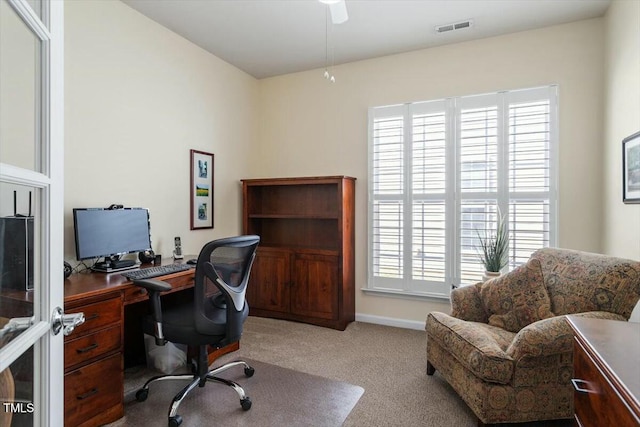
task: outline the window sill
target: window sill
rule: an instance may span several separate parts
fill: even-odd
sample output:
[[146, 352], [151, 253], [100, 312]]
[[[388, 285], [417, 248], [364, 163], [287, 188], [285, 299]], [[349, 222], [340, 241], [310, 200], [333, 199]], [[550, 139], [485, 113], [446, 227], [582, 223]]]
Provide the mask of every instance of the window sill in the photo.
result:
[[378, 296], [395, 298], [411, 300], [434, 300], [440, 302], [449, 301], [450, 299], [449, 294], [425, 293], [421, 293], [405, 291], [383, 290], [379, 289], [361, 288], [361, 291], [367, 294]]

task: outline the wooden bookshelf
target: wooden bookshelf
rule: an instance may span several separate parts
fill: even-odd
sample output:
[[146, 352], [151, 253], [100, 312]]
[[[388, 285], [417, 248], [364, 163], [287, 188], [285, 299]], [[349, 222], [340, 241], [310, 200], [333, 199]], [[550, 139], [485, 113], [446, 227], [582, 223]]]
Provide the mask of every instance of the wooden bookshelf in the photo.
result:
[[340, 176], [321, 177], [258, 179], [243, 179], [243, 230], [245, 234], [256, 234], [262, 238], [253, 267], [247, 295], [251, 315], [300, 321], [343, 330], [355, 317], [355, 289], [354, 264], [355, 178]]

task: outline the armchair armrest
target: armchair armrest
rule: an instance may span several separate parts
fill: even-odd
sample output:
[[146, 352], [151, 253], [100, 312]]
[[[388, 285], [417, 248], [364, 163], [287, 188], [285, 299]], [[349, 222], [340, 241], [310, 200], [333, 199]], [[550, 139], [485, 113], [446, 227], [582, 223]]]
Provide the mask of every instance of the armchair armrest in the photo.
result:
[[478, 284], [457, 288], [452, 291], [450, 296], [452, 308], [451, 315], [452, 316], [462, 320], [478, 322], [484, 323], [488, 323], [488, 316], [485, 310], [480, 297], [480, 290], [483, 283], [476, 283]]
[[535, 322], [525, 327], [519, 331], [512, 342], [507, 349], [507, 353], [515, 360], [519, 360], [525, 357], [538, 357], [571, 352], [573, 347], [573, 333], [565, 317], [566, 316], [557, 316]]
[[[519, 360], [525, 357], [532, 357], [547, 356], [564, 353], [568, 353], [573, 351], [573, 344], [574, 334], [566, 319], [566, 316], [556, 316], [535, 322], [521, 329], [507, 349], [507, 354], [511, 356], [514, 360]], [[601, 311], [577, 313], [575, 316], [619, 320], [626, 320], [623, 316], [613, 313]]]
[[134, 280], [132, 284], [145, 288], [149, 293], [149, 300], [152, 306], [152, 315], [155, 323], [154, 332], [155, 341], [157, 345], [161, 346], [165, 345], [166, 341], [163, 334], [162, 325], [162, 311], [160, 293], [168, 291], [172, 289], [171, 285], [163, 281], [152, 279], [143, 279], [139, 280]]

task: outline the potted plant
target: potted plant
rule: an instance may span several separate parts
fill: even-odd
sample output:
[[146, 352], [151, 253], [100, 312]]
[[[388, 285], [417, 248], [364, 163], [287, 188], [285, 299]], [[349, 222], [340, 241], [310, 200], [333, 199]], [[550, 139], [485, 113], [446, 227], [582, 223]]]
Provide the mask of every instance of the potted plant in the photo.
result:
[[476, 230], [480, 243], [479, 252], [479, 258], [485, 269], [485, 273], [483, 276], [483, 281], [499, 276], [501, 269], [505, 267], [508, 263], [509, 239], [509, 234], [506, 222], [506, 215], [502, 215], [498, 209], [498, 222], [494, 235], [487, 232], [482, 237], [477, 229]]

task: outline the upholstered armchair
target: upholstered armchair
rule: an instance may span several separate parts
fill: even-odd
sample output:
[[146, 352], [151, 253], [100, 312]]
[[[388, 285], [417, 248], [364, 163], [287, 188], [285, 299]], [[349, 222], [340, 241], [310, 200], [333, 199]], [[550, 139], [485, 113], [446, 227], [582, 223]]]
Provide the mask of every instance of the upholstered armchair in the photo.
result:
[[572, 379], [573, 371], [573, 334], [565, 318], [566, 314], [627, 321], [640, 297], [640, 262], [602, 255], [569, 250], [545, 248], [534, 253], [527, 263], [498, 278], [454, 290], [451, 295], [452, 310], [450, 315], [438, 312], [429, 313], [426, 320], [427, 343], [427, 375], [433, 375], [437, 370], [473, 411], [478, 419], [478, 425], [572, 418], [574, 413]]

